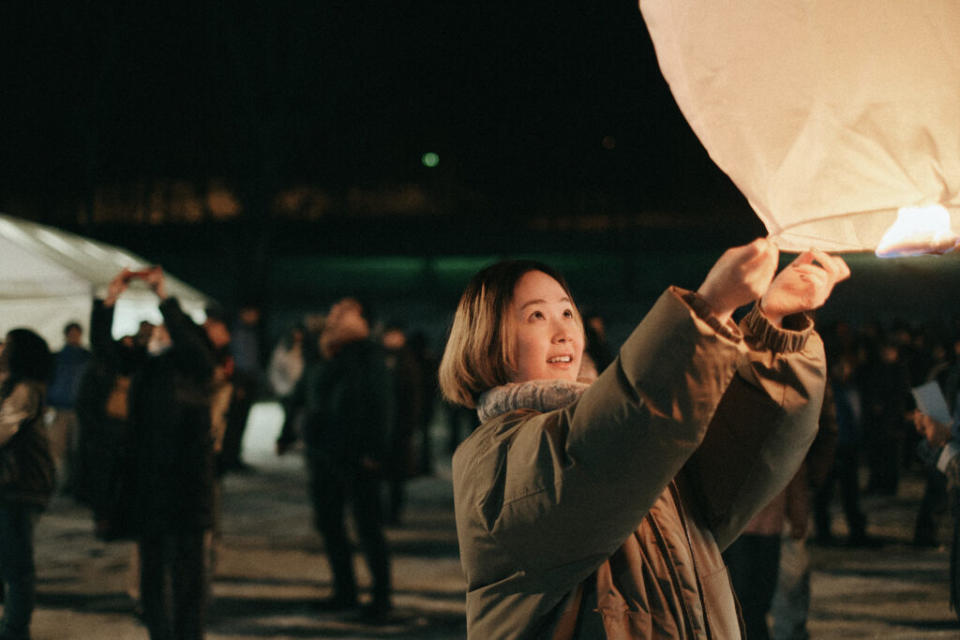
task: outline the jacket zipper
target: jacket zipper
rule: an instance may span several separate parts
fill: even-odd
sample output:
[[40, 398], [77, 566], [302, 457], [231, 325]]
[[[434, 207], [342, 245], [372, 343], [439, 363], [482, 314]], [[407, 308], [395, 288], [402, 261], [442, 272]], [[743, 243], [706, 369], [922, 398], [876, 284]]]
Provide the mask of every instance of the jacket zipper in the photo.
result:
[[691, 560], [691, 564], [696, 583], [698, 595], [700, 602], [705, 636], [708, 640], [712, 638], [707, 617], [707, 608], [704, 599], [703, 587], [701, 582], [693, 548], [692, 542], [690, 538], [687, 524], [677, 485], [674, 479], [669, 486], [681, 524], [686, 541]]
[[[666, 538], [653, 513], [649, 513], [646, 517], [650, 520], [651, 527], [655, 534], [665, 558], [670, 559], [667, 563], [678, 599], [685, 629], [690, 636], [695, 636], [694, 627], [683, 593], [681, 581], [671, 554], [666, 543]], [[688, 545], [690, 544], [685, 522], [677, 502], [676, 506]], [[675, 502], [674, 485], [671, 480], [670, 486]], [[697, 576], [697, 585], [699, 591], [699, 577]], [[693, 564], [695, 576], [697, 568]], [[691, 551], [691, 561], [693, 556]]]

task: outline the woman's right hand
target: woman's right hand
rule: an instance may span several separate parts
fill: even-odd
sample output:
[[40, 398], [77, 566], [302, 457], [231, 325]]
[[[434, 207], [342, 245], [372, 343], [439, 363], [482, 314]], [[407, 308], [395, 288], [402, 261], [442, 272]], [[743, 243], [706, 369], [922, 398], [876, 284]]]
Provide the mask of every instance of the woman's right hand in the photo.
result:
[[778, 266], [779, 251], [773, 243], [764, 238], [758, 238], [749, 244], [728, 249], [712, 267], [703, 283], [697, 291], [711, 307], [715, 316], [722, 322], [726, 322], [736, 309], [758, 299], [765, 293], [771, 282]]

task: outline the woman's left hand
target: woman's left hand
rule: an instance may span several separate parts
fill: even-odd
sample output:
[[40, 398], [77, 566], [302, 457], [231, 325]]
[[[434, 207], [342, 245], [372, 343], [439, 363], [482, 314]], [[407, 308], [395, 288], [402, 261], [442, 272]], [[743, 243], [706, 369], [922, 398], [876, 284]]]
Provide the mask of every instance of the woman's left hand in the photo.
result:
[[823, 305], [831, 293], [835, 284], [849, 277], [851, 270], [840, 256], [831, 256], [821, 250], [813, 249], [800, 255], [776, 276], [761, 299], [760, 306], [762, 313], [777, 326], [781, 326], [782, 319], [789, 315], [813, 310]]

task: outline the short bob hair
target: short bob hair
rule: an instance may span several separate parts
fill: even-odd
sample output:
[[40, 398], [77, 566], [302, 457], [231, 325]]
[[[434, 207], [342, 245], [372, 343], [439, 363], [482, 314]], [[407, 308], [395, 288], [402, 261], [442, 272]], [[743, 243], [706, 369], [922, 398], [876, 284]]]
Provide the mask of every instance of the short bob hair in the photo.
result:
[[545, 264], [530, 260], [510, 260], [497, 263], [482, 270], [472, 277], [460, 299], [439, 368], [439, 385], [444, 398], [450, 402], [474, 409], [478, 396], [488, 389], [510, 382], [517, 369], [514, 352], [513, 335], [508, 313], [517, 282], [528, 272], [540, 271], [557, 281], [570, 299], [581, 327], [582, 322], [565, 279], [554, 269]]

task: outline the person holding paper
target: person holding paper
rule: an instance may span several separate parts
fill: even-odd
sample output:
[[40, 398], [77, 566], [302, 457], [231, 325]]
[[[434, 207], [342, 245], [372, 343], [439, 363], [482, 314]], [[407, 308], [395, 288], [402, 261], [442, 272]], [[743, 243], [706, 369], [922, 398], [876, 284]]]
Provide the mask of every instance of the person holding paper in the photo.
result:
[[960, 441], [960, 415], [949, 423], [937, 420], [920, 410], [916, 410], [913, 419], [918, 432], [937, 453], [935, 457], [936, 468], [947, 476], [949, 490], [956, 491], [960, 486]]
[[[960, 560], [957, 556], [960, 549], [958, 542], [960, 535], [960, 504], [958, 504], [958, 488], [960, 488], [960, 431], [960, 413], [949, 423], [938, 420], [918, 409], [913, 416], [914, 424], [918, 431], [935, 451], [936, 468], [946, 476], [951, 513], [953, 517], [953, 529], [950, 560], [950, 597], [951, 607], [960, 619]], [[923, 407], [920, 397], [917, 404]]]

